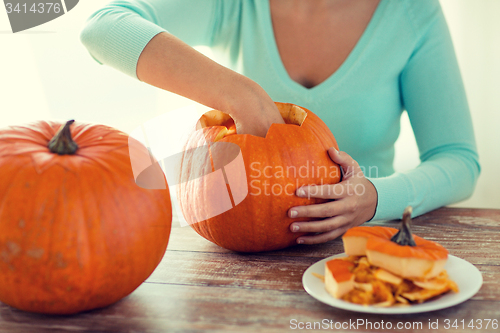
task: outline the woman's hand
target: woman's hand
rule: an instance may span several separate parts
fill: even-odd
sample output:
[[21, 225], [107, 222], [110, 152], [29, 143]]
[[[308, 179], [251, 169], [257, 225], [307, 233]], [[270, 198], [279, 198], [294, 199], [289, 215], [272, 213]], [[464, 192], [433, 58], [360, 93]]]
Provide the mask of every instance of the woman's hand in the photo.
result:
[[293, 222], [290, 227], [292, 232], [320, 233], [315, 235], [302, 236], [297, 239], [298, 244], [316, 244], [335, 239], [352, 227], [357, 226], [371, 219], [375, 214], [378, 196], [374, 186], [364, 175], [357, 162], [350, 156], [344, 152], [338, 152], [333, 147], [328, 150], [330, 158], [344, 170], [344, 177], [341, 182], [333, 185], [304, 186], [296, 190], [296, 195], [300, 197], [310, 197], [335, 200], [330, 202], [315, 205], [292, 207], [288, 213], [291, 218], [299, 217], [324, 218], [324, 220], [300, 222]]
[[238, 94], [233, 94], [237, 98], [228, 100], [229, 105], [227, 111], [235, 121], [236, 127], [237, 134], [249, 134], [262, 137], [265, 137], [270, 127], [273, 123], [284, 124], [284, 121], [276, 105], [266, 92], [256, 83], [248, 79], [241, 83], [243, 87]]

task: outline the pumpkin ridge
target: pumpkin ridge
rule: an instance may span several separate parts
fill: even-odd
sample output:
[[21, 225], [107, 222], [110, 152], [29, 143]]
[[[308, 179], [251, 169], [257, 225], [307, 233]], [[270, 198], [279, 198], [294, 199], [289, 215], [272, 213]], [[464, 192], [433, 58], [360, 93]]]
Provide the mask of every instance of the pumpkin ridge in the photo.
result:
[[[102, 229], [102, 222], [105, 218], [101, 203], [97, 201], [95, 194], [97, 187], [91, 185], [95, 182], [82, 181], [78, 179], [78, 186], [74, 186], [79, 189], [77, 196], [88, 205], [90, 203], [85, 198], [85, 191], [93, 192], [91, 204], [93, 204], [94, 210], [99, 212], [99, 222], [100, 223], [95, 223], [95, 219], [91, 219], [87, 213], [90, 209], [82, 209], [82, 207], [77, 208], [82, 214], [73, 214], [82, 216], [83, 218], [78, 219], [80, 226], [77, 230], [80, 230], [76, 236], [77, 240], [80, 241], [81, 234], [83, 233], [83, 249], [95, 249], [95, 244], [92, 243], [89, 236], [91, 229], [96, 227], [96, 224]], [[77, 253], [79, 266], [88, 272], [91, 266], [93, 273], [99, 272], [100, 274], [101, 268], [95, 263], [96, 257], [92, 255], [91, 251], [86, 251], [87, 253], [83, 254], [84, 259], [86, 256], [86, 262], [83, 262], [81, 250], [82, 246], [77, 246]], [[91, 292], [94, 290], [98, 290], [97, 281], [92, 277], [87, 284], [86, 293], [89, 293], [89, 297], [82, 307], [88, 308], [91, 297], [95, 297], [95, 293]], [[102, 253], [103, 256], [108, 256], [109, 253], [106, 240], [101, 232], [98, 240], [94, 242], [101, 245], [103, 251], [108, 253]], [[102, 173], [99, 178], [111, 178], [108, 173]], [[103, 195], [107, 198], [109, 194], [113, 195], [113, 193], [105, 194]], [[111, 209], [111, 207], [107, 207], [107, 209]], [[114, 216], [116, 213], [112, 212]], [[114, 184], [115, 182], [109, 182]], [[89, 206], [84, 207], [89, 208]]]
[[[52, 217], [46, 232], [43, 235], [42, 239], [38, 238], [37, 241], [38, 245], [48, 239], [48, 245], [45, 249], [47, 254], [45, 265], [47, 267], [44, 276], [40, 276], [40, 283], [44, 286], [43, 291], [39, 294], [56, 293], [53, 289], [49, 289], [50, 283], [53, 279], [54, 271], [54, 265], [53, 261], [55, 258], [54, 247], [56, 246], [55, 242], [49, 240], [57, 239], [54, 230], [56, 226], [55, 220], [57, 220], [61, 210], [64, 210], [63, 206], [58, 209], [56, 208], [52, 213], [53, 217]], [[42, 221], [45, 214], [48, 198], [40, 198], [44, 196], [40, 193], [33, 197], [33, 201], [37, 206], [44, 207], [38, 213], [31, 216], [34, 221]], [[53, 202], [60, 202], [61, 191], [57, 188], [55, 188], [51, 196], [55, 199]], [[39, 182], [36, 184], [38, 187], [45, 188], [48, 182], [48, 177], [40, 178]], [[64, 206], [66, 203], [66, 197], [62, 195]], [[67, 216], [64, 216], [64, 220], [68, 222]]]
[[[9, 177], [9, 181], [7, 182], [1, 181], [0, 184], [0, 221], [3, 221], [2, 214], [3, 216], [4, 209], [7, 205], [7, 200], [4, 199], [8, 197], [9, 197], [10, 194], [12, 189], [13, 189], [15, 184], [17, 184], [16, 180], [20, 173], [24, 172], [26, 168], [27, 167], [16, 167], [14, 173], [13, 177]], [[4, 173], [2, 169], [2, 165], [0, 162], [0, 174]], [[7, 188], [2, 188], [1, 185], [3, 184], [7, 184]]]
[[[84, 221], [92, 220], [89, 215], [90, 209], [82, 209], [84, 218], [80, 220], [80, 223], [84, 225], [79, 228], [80, 231], [77, 235], [77, 241], [83, 240], [84, 245], [83, 246], [84, 249], [90, 249], [89, 231], [87, 226]], [[85, 201], [87, 205], [87, 208], [94, 207], [95, 211], [99, 211], [99, 216], [102, 216], [101, 209], [97, 201], [97, 196], [95, 196], [95, 187], [91, 186], [86, 182], [81, 182], [80, 186], [78, 186], [80, 189], [80, 198], [84, 198], [85, 196], [83, 193], [85, 189], [91, 191], [92, 195], [92, 201]], [[84, 262], [82, 257], [90, 255], [87, 253], [82, 255], [82, 245], [77, 247], [76, 252], [78, 266], [82, 269], [86, 266]]]
[[[97, 156], [79, 155], [82, 159], [81, 163], [79, 163], [78, 170], [79, 170], [83, 169], [85, 164], [90, 163], [90, 164], [94, 163], [98, 165], [104, 170], [112, 174], [113, 174], [117, 171], [114, 171], [112, 166], [107, 162], [103, 161], [103, 157], [106, 157], [106, 156]], [[116, 157], [113, 159], [113, 163], [128, 165], [130, 163], [124, 163], [120, 158]], [[57, 163], [62, 165], [62, 162]], [[108, 155], [107, 158], [109, 158], [109, 156]]]
[[[208, 236], [207, 240], [216, 240], [218, 239], [218, 237], [214, 237], [214, 235], [212, 232], [212, 228], [209, 227], [211, 219], [208, 219], [209, 222], [205, 225], [204, 223], [204, 231], [207, 235]], [[212, 147], [211, 143], [214, 143], [207, 140], [207, 145], [209, 146], [208, 150], [210, 158], [210, 160], [212, 168], [212, 172], [216, 171], [215, 170], [215, 167], [212, 155]], [[215, 241], [216, 245], [222, 246], [217, 242], [219, 241]], [[235, 223], [236, 220], [233, 220], [232, 223]], [[231, 196], [230, 192], [228, 192], [228, 195]], [[226, 178], [224, 175], [224, 180], [226, 180]], [[228, 185], [226, 182], [226, 186]], [[234, 207], [232, 204], [232, 208]], [[224, 138], [225, 137], [221, 138], [224, 139]], [[223, 172], [223, 170], [220, 171]]]
[[26, 140], [30, 143], [36, 143], [46, 145], [50, 139], [53, 135], [49, 137], [46, 136], [47, 133], [42, 133], [32, 128], [28, 125], [24, 126], [18, 126], [10, 126], [6, 129], [2, 130], [2, 134], [0, 134], [0, 142], [10, 138], [11, 140], [15, 140], [17, 142], [18, 139]]

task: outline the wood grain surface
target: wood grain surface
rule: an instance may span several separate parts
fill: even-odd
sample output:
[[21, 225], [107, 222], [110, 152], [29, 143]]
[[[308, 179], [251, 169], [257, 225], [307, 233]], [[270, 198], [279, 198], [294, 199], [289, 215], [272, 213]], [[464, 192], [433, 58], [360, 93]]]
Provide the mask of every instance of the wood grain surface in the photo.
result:
[[[293, 247], [279, 251], [254, 254], [239, 254], [221, 248], [205, 240], [188, 227], [181, 227], [174, 223], [168, 249], [161, 263], [155, 271], [136, 291], [117, 303], [108, 307], [72, 316], [49, 316], [26, 313], [0, 303], [0, 332], [176, 332], [273, 332], [302, 331], [294, 328], [294, 323], [352, 323], [360, 320], [373, 323], [392, 323], [394, 332], [500, 332], [490, 324], [486, 330], [484, 320], [482, 329], [466, 327], [471, 320], [500, 319], [500, 210], [449, 208], [441, 208], [413, 220], [413, 230], [415, 234], [440, 243], [448, 249], [451, 254], [469, 261], [479, 269], [483, 276], [484, 282], [480, 291], [470, 300], [450, 308], [428, 313], [392, 316], [355, 313], [334, 308], [315, 300], [304, 291], [301, 280], [303, 272], [311, 265], [323, 258], [343, 252], [340, 239], [319, 245]], [[444, 329], [446, 319], [451, 321], [458, 320], [459, 329]], [[366, 326], [345, 331], [372, 332], [384, 331]], [[383, 223], [369, 223], [375, 225], [398, 226], [397, 220]], [[323, 328], [316, 326], [317, 331], [342, 331], [329, 326]], [[406, 329], [395, 329], [398, 322], [415, 327]], [[439, 323], [438, 330], [429, 330], [429, 321]], [[466, 323], [462, 330], [461, 319]]]

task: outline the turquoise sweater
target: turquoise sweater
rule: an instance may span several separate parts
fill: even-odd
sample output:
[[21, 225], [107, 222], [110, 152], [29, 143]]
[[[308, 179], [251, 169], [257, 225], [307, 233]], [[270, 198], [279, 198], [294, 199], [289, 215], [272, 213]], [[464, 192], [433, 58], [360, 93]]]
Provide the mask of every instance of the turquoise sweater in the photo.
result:
[[[308, 108], [322, 118], [335, 136], [341, 149], [349, 154], [358, 162], [377, 189], [378, 203], [374, 220], [399, 218], [407, 205], [412, 205], [416, 216], [441, 206], [465, 199], [472, 194], [480, 169], [468, 105], [449, 32], [438, 0], [381, 0], [366, 30], [342, 66], [324, 82], [310, 89], [305, 88], [289, 77], [280, 58], [273, 33], [268, 0], [115, 0], [92, 15], [81, 35], [82, 41], [94, 58], [136, 78], [136, 65], [143, 48], [158, 33], [168, 31], [191, 45], [206, 45], [213, 49], [217, 61], [245, 75], [260, 84], [274, 100], [293, 103]], [[403, 173], [393, 173], [394, 145], [400, 131], [400, 116], [405, 109], [408, 113], [419, 149], [421, 162], [417, 168]]]

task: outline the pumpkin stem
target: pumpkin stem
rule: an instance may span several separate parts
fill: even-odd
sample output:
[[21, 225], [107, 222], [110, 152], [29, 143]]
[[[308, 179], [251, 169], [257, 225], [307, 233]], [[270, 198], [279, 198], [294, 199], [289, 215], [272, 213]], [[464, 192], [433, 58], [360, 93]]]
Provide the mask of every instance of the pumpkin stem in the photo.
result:
[[405, 208], [402, 219], [402, 223], [400, 229], [391, 239], [391, 241], [403, 246], [407, 245], [412, 246], [417, 246], [413, 238], [410, 226], [411, 222], [412, 207], [409, 206]]
[[49, 150], [53, 153], [56, 153], [60, 155], [69, 155], [73, 154], [78, 150], [78, 146], [71, 136], [70, 127], [74, 122], [74, 120], [68, 120], [65, 125], [60, 127], [60, 128], [53, 138], [49, 141], [48, 146]]

